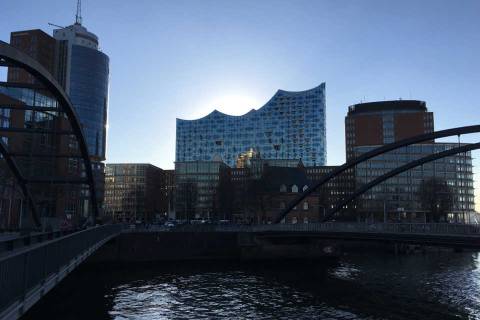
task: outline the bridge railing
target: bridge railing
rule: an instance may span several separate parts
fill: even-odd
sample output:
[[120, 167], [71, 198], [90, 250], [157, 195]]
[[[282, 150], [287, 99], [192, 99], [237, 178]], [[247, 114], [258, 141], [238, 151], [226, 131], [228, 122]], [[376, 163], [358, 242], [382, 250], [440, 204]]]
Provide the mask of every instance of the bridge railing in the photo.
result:
[[236, 225], [183, 225], [172, 228], [167, 228], [163, 227], [157, 228], [127, 230], [124, 232], [216, 232], [329, 232], [374, 233], [396, 233], [448, 235], [480, 235], [480, 225], [441, 223], [378, 223], [374, 224], [358, 223], [345, 223], [331, 222], [333, 223], [283, 224]]
[[354, 223], [312, 223], [310, 224], [290, 224], [262, 225], [252, 226], [252, 231], [261, 232], [275, 231], [296, 232], [333, 232], [388, 233], [430, 234], [459, 235], [480, 235], [480, 226], [476, 225], [441, 223], [380, 223], [376, 224]]
[[88, 229], [49, 241], [23, 248], [15, 251], [11, 253], [0, 256], [0, 314], [4, 313], [7, 308], [18, 301], [24, 301], [30, 291], [37, 287], [42, 286], [49, 277], [57, 273], [65, 266], [70, 264], [76, 257], [90, 249], [99, 243], [119, 233], [122, 227], [119, 225], [105, 225]]
[[78, 232], [84, 229], [77, 229], [73, 228], [73, 229], [58, 230], [46, 232], [36, 232], [24, 235], [18, 234], [13, 234], [9, 237], [5, 237], [3, 240], [0, 233], [0, 255], [25, 247], [47, 241], [66, 236], [66, 235]]

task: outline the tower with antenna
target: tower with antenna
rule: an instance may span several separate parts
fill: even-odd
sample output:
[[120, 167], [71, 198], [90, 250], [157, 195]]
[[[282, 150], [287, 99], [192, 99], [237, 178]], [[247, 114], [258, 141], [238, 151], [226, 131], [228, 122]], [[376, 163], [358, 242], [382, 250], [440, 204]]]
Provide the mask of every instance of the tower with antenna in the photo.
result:
[[82, 0], [76, 0], [75, 22], [71, 25], [53, 30], [53, 37], [57, 40], [58, 72], [58, 78], [69, 96], [82, 124], [90, 153], [94, 162], [100, 162], [105, 160], [106, 138], [106, 119], [108, 104], [109, 57], [99, 50], [99, 39], [95, 34], [87, 30], [86, 26], [82, 24]]

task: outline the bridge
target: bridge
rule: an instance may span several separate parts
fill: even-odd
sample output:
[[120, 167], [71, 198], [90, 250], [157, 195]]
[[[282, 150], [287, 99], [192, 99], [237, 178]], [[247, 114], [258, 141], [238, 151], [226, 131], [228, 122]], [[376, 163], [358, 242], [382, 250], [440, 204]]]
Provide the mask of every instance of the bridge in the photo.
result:
[[126, 230], [122, 232], [166, 232], [173, 233], [192, 232], [245, 233], [254, 234], [263, 238], [286, 238], [290, 237], [328, 239], [352, 241], [366, 241], [407, 243], [423, 245], [471, 248], [480, 250], [480, 225], [444, 223], [354, 223], [329, 222], [331, 223], [285, 224], [236, 225], [194, 225], [180, 226], [176, 228], [155, 228]]
[[[31, 237], [22, 237], [20, 241], [34, 244], [18, 247], [12, 244], [19, 239], [11, 239], [3, 246], [8, 250], [0, 252], [0, 319], [17, 319], [78, 266], [82, 262], [105, 243], [120, 233], [121, 225], [108, 225], [95, 227], [50, 240], [48, 238], [54, 235], [39, 235]], [[45, 236], [45, 241], [40, 241]]]
[[[183, 233], [195, 234], [199, 240], [206, 232], [215, 242], [215, 235], [233, 234], [238, 240], [237, 245], [241, 248], [248, 247], [261, 249], [260, 254], [268, 254], [268, 250], [264, 250], [266, 246], [280, 248], [287, 241], [289, 245], [301, 239], [337, 241], [369, 241], [387, 243], [415, 244], [433, 246], [440, 246], [480, 250], [480, 225], [425, 223], [310, 223], [304, 224], [225, 225], [185, 225], [174, 228], [155, 227], [149, 228], [129, 229], [122, 225], [104, 225], [70, 233], [65, 231], [61, 232], [39, 233], [34, 235], [11, 238], [0, 242], [0, 319], [17, 319], [23, 314], [85, 260], [106, 243], [121, 234], [151, 234], [154, 238], [156, 234], [171, 235], [179, 234], [178, 239], [184, 239]], [[143, 243], [142, 246], [159, 244], [151, 238], [147, 238], [148, 243]], [[302, 251], [308, 246], [304, 241], [299, 241]], [[189, 240], [179, 246], [187, 245]], [[163, 255], [162, 251], [154, 254]], [[318, 243], [314, 244], [318, 250]]]

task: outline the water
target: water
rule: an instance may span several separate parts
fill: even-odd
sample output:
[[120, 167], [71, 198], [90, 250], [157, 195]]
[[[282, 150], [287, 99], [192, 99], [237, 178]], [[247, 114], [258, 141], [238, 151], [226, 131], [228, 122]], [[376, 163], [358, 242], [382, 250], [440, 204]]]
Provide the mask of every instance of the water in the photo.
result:
[[396, 256], [383, 254], [369, 254], [343, 257], [335, 264], [292, 262], [242, 264], [213, 262], [200, 263], [185, 262], [167, 265], [163, 264], [96, 269], [81, 267], [27, 314], [26, 319], [187, 319], [449, 319], [480, 319], [480, 259], [477, 254], [465, 253], [436, 253], [425, 255]]

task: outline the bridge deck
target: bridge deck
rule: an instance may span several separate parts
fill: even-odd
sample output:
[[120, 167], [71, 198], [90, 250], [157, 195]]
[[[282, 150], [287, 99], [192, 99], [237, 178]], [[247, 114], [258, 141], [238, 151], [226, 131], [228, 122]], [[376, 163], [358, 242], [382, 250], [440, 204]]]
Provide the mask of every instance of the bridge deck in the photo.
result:
[[121, 231], [121, 225], [106, 225], [85, 230], [52, 240], [23, 247], [0, 257], [0, 319], [17, 319], [46, 293], [90, 255], [106, 242]]

